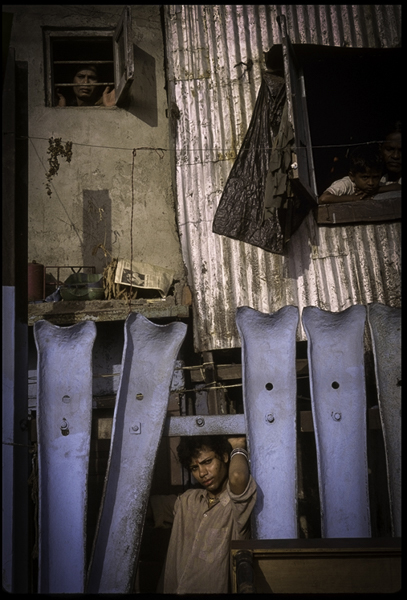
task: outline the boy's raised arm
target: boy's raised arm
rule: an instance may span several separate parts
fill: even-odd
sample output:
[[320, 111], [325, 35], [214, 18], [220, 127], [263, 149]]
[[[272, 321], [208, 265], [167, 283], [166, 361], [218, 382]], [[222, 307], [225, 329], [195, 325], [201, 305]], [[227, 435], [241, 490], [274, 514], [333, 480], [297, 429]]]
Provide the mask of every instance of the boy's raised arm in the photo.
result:
[[246, 450], [246, 437], [235, 437], [227, 438], [232, 447], [232, 450], [229, 468], [229, 486], [233, 494], [240, 495], [245, 491], [249, 480], [250, 474], [248, 460], [244, 454], [233, 453], [233, 450], [238, 449]]

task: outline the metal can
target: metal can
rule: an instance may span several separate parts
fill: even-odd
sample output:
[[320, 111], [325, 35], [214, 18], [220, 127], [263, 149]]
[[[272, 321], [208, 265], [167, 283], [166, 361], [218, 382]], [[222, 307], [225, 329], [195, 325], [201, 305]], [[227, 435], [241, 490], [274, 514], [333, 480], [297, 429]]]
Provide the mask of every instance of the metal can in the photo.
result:
[[28, 302], [36, 301], [44, 299], [44, 273], [45, 269], [44, 265], [40, 264], [35, 261], [31, 261], [33, 262], [28, 264]]

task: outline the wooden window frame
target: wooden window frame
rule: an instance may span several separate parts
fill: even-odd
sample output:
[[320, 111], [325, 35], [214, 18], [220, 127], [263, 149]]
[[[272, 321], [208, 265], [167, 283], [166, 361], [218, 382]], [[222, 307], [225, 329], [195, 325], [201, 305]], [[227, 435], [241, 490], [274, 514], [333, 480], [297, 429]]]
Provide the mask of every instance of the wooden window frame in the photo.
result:
[[118, 24], [114, 32], [113, 39], [114, 73], [115, 71], [115, 87], [117, 103], [122, 103], [127, 96], [127, 92], [134, 79], [134, 54], [132, 40], [132, 31], [131, 6], [125, 6]]
[[[120, 106], [125, 102], [130, 87], [134, 79], [134, 55], [132, 39], [132, 30], [131, 7], [125, 6], [116, 28], [71, 28], [43, 27], [45, 76], [45, 105], [49, 107], [55, 107], [55, 92], [53, 46], [54, 42], [61, 41], [72, 44], [76, 41], [84, 41], [98, 38], [112, 41], [112, 51], [116, 105]], [[87, 65], [91, 62], [104, 62], [87, 60]]]
[[376, 223], [401, 220], [401, 194], [394, 194], [394, 196], [385, 199], [375, 198], [364, 200], [326, 204], [318, 204], [314, 215], [319, 226], [330, 226], [350, 224], [361, 224]]

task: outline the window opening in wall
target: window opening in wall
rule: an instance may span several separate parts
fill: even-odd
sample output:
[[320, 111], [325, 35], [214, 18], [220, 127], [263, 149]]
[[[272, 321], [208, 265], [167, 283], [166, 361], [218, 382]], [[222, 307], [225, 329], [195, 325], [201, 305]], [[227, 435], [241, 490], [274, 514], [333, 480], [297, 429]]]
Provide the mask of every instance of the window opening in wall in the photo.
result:
[[[54, 84], [53, 105], [57, 105], [62, 95], [66, 100], [66, 105], [71, 106], [78, 105], [77, 98], [75, 92], [87, 83], [93, 84], [85, 87], [94, 90], [89, 96], [89, 101], [94, 105], [100, 104], [103, 92], [106, 87], [113, 89], [115, 85], [114, 78], [114, 69], [112, 41], [111, 37], [106, 39], [102, 38], [91, 38], [85, 41], [77, 38], [69, 39], [60, 39], [53, 41], [52, 47]], [[75, 76], [79, 80], [81, 87], [74, 83]]]
[[[297, 179], [306, 192], [314, 187], [318, 198], [334, 181], [348, 175], [348, 156], [353, 147], [373, 142], [381, 142], [393, 123], [401, 118], [401, 104], [400, 79], [401, 48], [384, 49], [336, 47], [301, 44], [293, 44], [286, 38], [286, 44], [273, 46], [266, 56], [266, 63], [269, 69], [285, 73], [288, 102], [292, 105], [292, 115], [296, 135], [295, 144], [300, 147], [296, 159], [296, 173], [291, 173], [292, 177]], [[349, 211], [343, 216], [351, 222], [364, 222], [396, 219], [399, 213], [389, 201], [374, 199], [375, 206], [367, 200], [353, 203], [355, 210], [353, 216]], [[335, 213], [340, 214], [340, 206], [336, 204]], [[296, 192], [301, 194], [301, 186], [296, 186]]]
[[[132, 39], [131, 8], [126, 5], [116, 28], [88, 29], [43, 28], [46, 78], [45, 97], [46, 106], [110, 106], [116, 104], [121, 105], [125, 100], [130, 86], [134, 78], [134, 55]], [[104, 92], [111, 94], [107, 99]]]
[[325, 52], [315, 60], [311, 60], [311, 55], [304, 63], [304, 73], [307, 89], [307, 103], [313, 150], [317, 188], [319, 196], [335, 179], [347, 175], [347, 157], [349, 150], [359, 144], [382, 141], [388, 125], [401, 116], [401, 97], [399, 81], [400, 49], [342, 49], [332, 48], [333, 52]]

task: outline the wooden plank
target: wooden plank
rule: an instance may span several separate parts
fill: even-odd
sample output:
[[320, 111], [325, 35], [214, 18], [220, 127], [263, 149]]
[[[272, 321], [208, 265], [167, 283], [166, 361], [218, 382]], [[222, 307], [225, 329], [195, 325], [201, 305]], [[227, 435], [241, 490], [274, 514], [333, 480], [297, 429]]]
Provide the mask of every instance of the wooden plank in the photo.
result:
[[[186, 417], [168, 416], [165, 425], [164, 434], [172, 437], [184, 435], [191, 435], [191, 431], [195, 432], [195, 435], [215, 435], [214, 430], [227, 434], [238, 433], [245, 434], [246, 430], [244, 422], [244, 415], [240, 414], [237, 415], [203, 416], [204, 424], [200, 426], [196, 424], [196, 419], [200, 418], [200, 415]], [[311, 411], [300, 411], [300, 432], [313, 432], [314, 430]], [[98, 432], [102, 432], [100, 439], [110, 439], [113, 417], [102, 416], [103, 424], [98, 425]], [[381, 425], [379, 413], [378, 409], [373, 407], [368, 410], [368, 423], [369, 429], [380, 429]], [[31, 441], [36, 442], [36, 419], [30, 419], [31, 433]], [[113, 408], [115, 401], [113, 396], [109, 396], [109, 407]], [[100, 408], [107, 408], [107, 403], [103, 402]], [[237, 427], [236, 431], [232, 431], [233, 427]], [[225, 419], [224, 421], [220, 420], [217, 423], [217, 419]], [[94, 397], [94, 409], [96, 407]]]
[[209, 435], [244, 435], [246, 432], [245, 418], [243, 414], [236, 414], [234, 415], [214, 415], [194, 416], [172, 417], [167, 417], [164, 428], [163, 435], [167, 435], [171, 437], [176, 436]]
[[253, 560], [254, 582], [256, 593], [391, 593], [399, 591], [401, 587], [401, 538], [360, 538], [356, 539], [332, 538], [328, 539], [258, 540], [231, 541], [231, 550], [233, 565], [233, 591], [236, 592], [236, 554], [241, 551], [251, 551]]
[[371, 199], [348, 202], [329, 204], [319, 204], [316, 211], [316, 217], [318, 225], [337, 225], [347, 223], [368, 223], [375, 222], [392, 221], [401, 219], [401, 194], [397, 196], [391, 197], [384, 199]]
[[393, 537], [385, 537], [381, 538], [326, 538], [292, 539], [262, 539], [232, 540], [230, 546], [232, 551], [242, 550], [261, 551], [280, 551], [284, 552], [311, 551], [327, 551], [332, 550], [337, 551], [357, 549], [374, 550], [380, 549], [385, 550], [391, 550], [398, 552], [401, 548], [401, 538]]
[[[37, 321], [43, 319], [58, 325], [71, 325], [86, 320], [101, 321], [125, 321], [129, 313], [129, 303], [122, 300], [98, 300], [96, 301], [62, 301], [54, 303], [47, 302], [36, 304], [28, 304], [28, 324], [32, 325]], [[140, 313], [148, 318], [189, 318], [190, 307], [185, 305], [175, 305], [173, 297], [169, 297], [164, 300], [151, 301], [135, 300], [131, 301], [131, 311]]]

